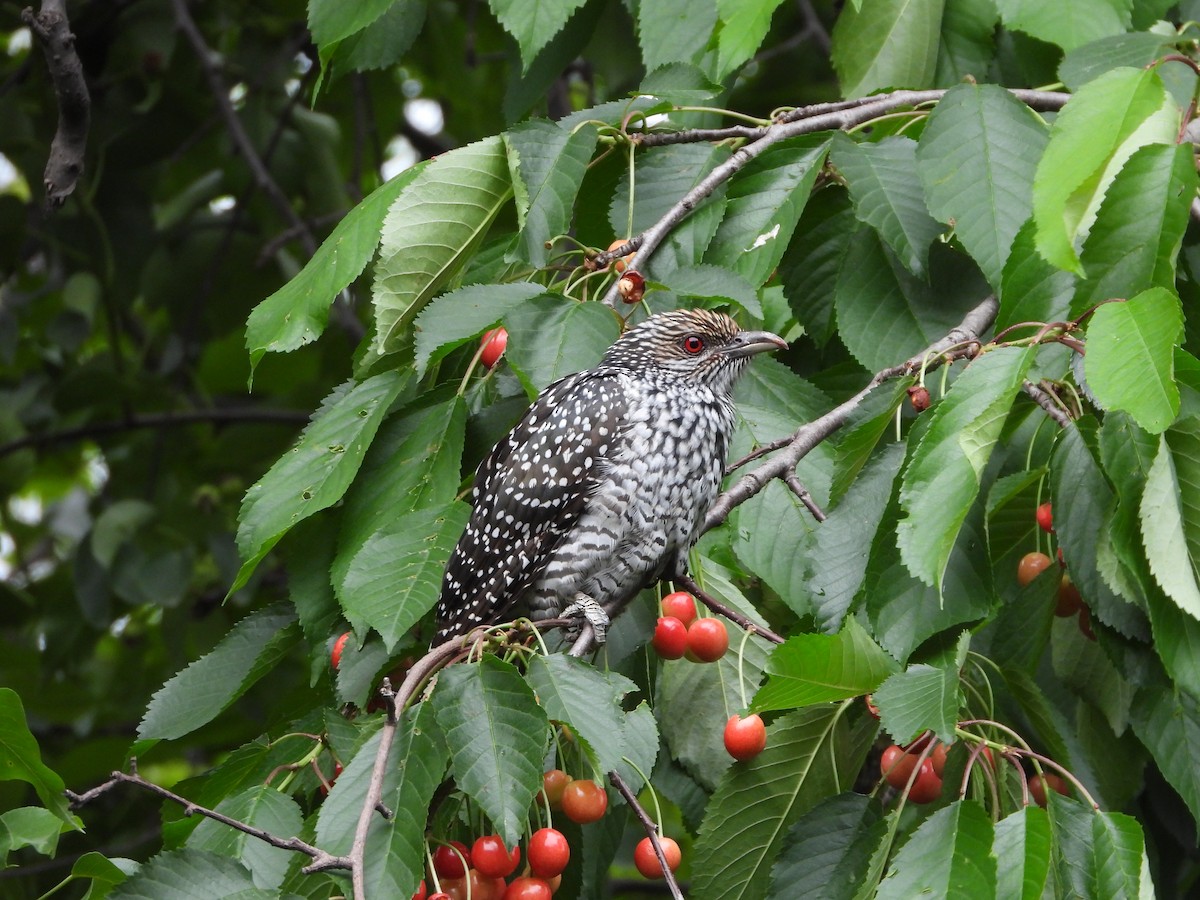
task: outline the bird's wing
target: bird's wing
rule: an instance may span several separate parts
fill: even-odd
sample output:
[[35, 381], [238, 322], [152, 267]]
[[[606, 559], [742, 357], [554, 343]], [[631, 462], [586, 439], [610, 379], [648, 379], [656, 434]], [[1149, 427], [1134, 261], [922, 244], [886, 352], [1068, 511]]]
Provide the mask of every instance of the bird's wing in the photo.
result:
[[447, 566], [437, 611], [436, 644], [485, 622], [502, 621], [507, 610], [540, 577], [556, 548], [580, 518], [613, 449], [622, 426], [623, 388], [615, 373], [592, 370], [569, 376], [546, 388], [510, 433], [498, 443], [477, 471], [472, 497], [473, 511]]

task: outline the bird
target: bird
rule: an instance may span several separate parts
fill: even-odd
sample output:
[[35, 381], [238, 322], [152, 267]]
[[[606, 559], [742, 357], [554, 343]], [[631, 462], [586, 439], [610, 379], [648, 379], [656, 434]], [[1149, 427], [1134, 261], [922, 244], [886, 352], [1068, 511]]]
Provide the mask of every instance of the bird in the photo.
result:
[[475, 473], [468, 522], [447, 563], [436, 611], [434, 647], [480, 626], [509, 621], [517, 611], [535, 620], [580, 614], [593, 624], [598, 642], [604, 641], [603, 628], [638, 591], [662, 578], [686, 574], [689, 551], [699, 537], [706, 514], [718, 492], [735, 423], [734, 385], [754, 354], [788, 348], [783, 338], [766, 331], [741, 329], [729, 315], [700, 308], [661, 312], [622, 333], [594, 368], [563, 377], [540, 393], [512, 430], [499, 441]]

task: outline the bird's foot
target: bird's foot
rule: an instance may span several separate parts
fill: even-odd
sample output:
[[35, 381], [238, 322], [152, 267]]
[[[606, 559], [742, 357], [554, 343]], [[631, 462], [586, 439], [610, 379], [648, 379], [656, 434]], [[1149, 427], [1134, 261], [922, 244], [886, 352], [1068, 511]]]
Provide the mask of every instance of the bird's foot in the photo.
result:
[[578, 636], [584, 620], [593, 628], [596, 644], [603, 644], [606, 639], [606, 631], [611, 619], [600, 604], [585, 594], [579, 593], [571, 604], [562, 611], [562, 617], [573, 618], [577, 621], [566, 629], [566, 633], [569, 639], [574, 640]]

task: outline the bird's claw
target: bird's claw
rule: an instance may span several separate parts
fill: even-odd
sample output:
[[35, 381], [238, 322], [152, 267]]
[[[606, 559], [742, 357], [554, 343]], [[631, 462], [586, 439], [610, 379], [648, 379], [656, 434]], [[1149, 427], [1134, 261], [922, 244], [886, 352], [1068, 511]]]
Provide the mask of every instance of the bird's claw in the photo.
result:
[[563, 617], [572, 618], [576, 621], [565, 629], [569, 639], [574, 640], [578, 637], [583, 621], [586, 620], [592, 627], [597, 645], [605, 643], [607, 628], [611, 620], [600, 603], [583, 594], [578, 594], [574, 602], [564, 609], [562, 613]]

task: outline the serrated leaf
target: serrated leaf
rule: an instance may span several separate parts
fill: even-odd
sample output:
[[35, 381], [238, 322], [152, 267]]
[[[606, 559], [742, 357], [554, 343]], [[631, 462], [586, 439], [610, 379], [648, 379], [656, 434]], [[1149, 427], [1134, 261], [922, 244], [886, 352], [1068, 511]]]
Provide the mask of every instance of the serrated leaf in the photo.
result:
[[763, 310], [756, 291], [743, 277], [727, 269], [709, 265], [696, 265], [677, 268], [664, 277], [663, 284], [674, 293], [682, 297], [731, 301], [756, 318], [762, 319]]
[[33, 786], [40, 801], [62, 821], [70, 823], [75, 820], [68, 810], [64, 793], [65, 786], [61, 777], [43, 763], [37, 742], [29, 728], [20, 696], [9, 687], [0, 687], [0, 780], [20, 780]]
[[798, 818], [826, 797], [848, 789], [863, 759], [875, 729], [864, 730], [853, 739], [842, 717], [843, 706], [825, 705], [790, 712], [768, 727], [767, 748], [751, 762], [727, 769], [713, 795], [694, 848], [691, 894], [697, 900], [755, 900], [766, 896], [769, 872], [788, 829]]
[[499, 22], [517, 41], [524, 69], [528, 69], [540, 50], [553, 39], [577, 10], [584, 5], [585, 0], [489, 0], [489, 6]]
[[401, 348], [414, 316], [442, 289], [449, 285], [482, 239], [493, 220], [512, 195], [507, 157], [500, 137], [493, 137], [443, 153], [424, 167], [391, 204], [381, 230], [380, 255], [375, 268], [373, 294], [376, 322], [376, 350], [381, 356]]
[[717, 21], [716, 0], [657, 0], [652, 3], [639, 4], [637, 11], [637, 32], [645, 68], [649, 70], [674, 62], [692, 62], [706, 47]]
[[909, 138], [895, 135], [873, 143], [857, 143], [847, 138], [835, 139], [829, 159], [846, 179], [850, 195], [858, 218], [876, 229], [910, 272], [919, 276], [925, 274], [930, 243], [942, 233], [943, 227], [930, 215], [921, 182], [912, 177], [917, 167], [917, 143]]
[[456, 785], [470, 797], [489, 818], [508, 847], [516, 844], [524, 830], [529, 806], [541, 785], [542, 763], [548, 732], [548, 720], [528, 685], [513, 666], [487, 654], [478, 664], [458, 664], [441, 672], [433, 698], [438, 724], [442, 729], [450, 752]]
[[997, 900], [1039, 900], [1043, 895], [1050, 864], [1051, 837], [1049, 820], [1046, 811], [1036, 806], [1026, 806], [1010, 814], [996, 824], [993, 849], [997, 862]]
[[717, 49], [717, 62], [714, 78], [722, 79], [743, 63], [751, 58], [765, 38], [769, 29], [773, 13], [784, 0], [717, 0], [717, 8], [721, 27], [716, 31]]
[[419, 510], [396, 517], [364, 542], [347, 562], [344, 577], [334, 585], [344, 613], [357, 633], [364, 634], [369, 627], [380, 634], [388, 651], [437, 603], [446, 562], [467, 523], [470, 510], [466, 503], [455, 502], [443, 507]]
[[768, 680], [758, 691], [751, 706], [754, 711], [796, 708], [817, 703], [850, 698], [874, 691], [886, 678], [897, 670], [895, 663], [871, 639], [855, 619], [849, 618], [838, 634], [802, 634], [793, 636], [772, 651], [767, 663]]
[[1058, 68], [1059, 76], [1068, 89], [1074, 92], [1096, 77], [1118, 67], [1142, 68], [1155, 60], [1170, 46], [1170, 42], [1161, 34], [1153, 32], [1135, 32], [1109, 35], [1089, 42], [1070, 50], [1064, 57]]
[[[321, 47], [320, 58], [329, 78], [337, 78], [349, 72], [359, 72], [388, 67], [399, 62], [410, 49], [423, 29], [426, 18], [426, 0], [393, 0], [384, 13], [367, 27], [333, 44]], [[334, 0], [340, 6], [347, 5]]]
[[1131, 723], [1135, 733], [1152, 755], [1156, 764], [1164, 777], [1187, 806], [1193, 818], [1200, 818], [1200, 706], [1195, 698], [1186, 693], [1155, 686], [1139, 691], [1131, 710]]
[[850, 607], [863, 582], [869, 560], [870, 549], [893, 491], [895, 480], [905, 456], [904, 444], [893, 444], [882, 451], [863, 471], [853, 483], [837, 507], [827, 513], [827, 517], [815, 534], [811, 556], [811, 569], [807, 584], [818, 623], [825, 632], [832, 633], [836, 630]]
[[1054, 322], [1068, 319], [1077, 279], [1073, 273], [1058, 268], [1046, 261], [1036, 249], [1037, 228], [1031, 217], [1019, 229], [1004, 267], [999, 291], [1000, 307], [994, 327], [996, 333], [1020, 322]]
[[28, 847], [45, 856], [55, 857], [60, 834], [72, 827], [48, 809], [41, 807], [18, 807], [0, 814], [0, 865], [9, 866], [8, 856], [13, 851]]
[[1129, 29], [1132, 0], [1061, 0], [1049, 4], [1036, 0], [995, 0], [1004, 25], [1010, 29], [1024, 32], [1045, 42], [1054, 44], [1068, 51], [1098, 38], [1123, 32]]
[[1044, 123], [1008, 91], [994, 85], [961, 84], [948, 91], [929, 117], [916, 156], [930, 212], [944, 222], [954, 222], [955, 233], [995, 288], [1000, 288], [1003, 269], [1018, 231], [1032, 213], [1032, 174], [1049, 138]]
[[940, 740], [948, 743], [953, 741], [961, 699], [958, 666], [937, 667], [925, 664], [913, 664], [904, 671], [891, 675], [873, 694], [873, 700], [880, 710], [882, 724], [897, 742], [908, 742], [926, 730], [933, 730]]
[[525, 302], [505, 315], [504, 321], [509, 333], [506, 356], [528, 394], [531, 398], [562, 377], [594, 366], [619, 335], [619, 323], [612, 310], [598, 302], [579, 303], [562, 297], [550, 296]]
[[934, 407], [931, 422], [904, 474], [899, 500], [907, 517], [898, 524], [898, 538], [902, 559], [911, 573], [929, 585], [940, 589], [954, 543], [978, 492], [984, 467], [1000, 434], [1014, 398], [1032, 361], [1031, 351], [1013, 348], [996, 350], [975, 360], [959, 376], [943, 400]]
[[340, 500], [353, 479], [373, 438], [390, 405], [406, 383], [407, 375], [392, 371], [379, 374], [359, 383], [350, 380], [341, 385], [325, 398], [294, 447], [278, 460], [266, 474], [247, 491], [240, 510], [237, 543], [243, 563], [229, 593], [243, 587], [258, 564], [292, 526]]
[[829, 144], [826, 138], [800, 137], [779, 142], [746, 165], [730, 182], [726, 195], [726, 213], [705, 255], [705, 262], [731, 269], [741, 275], [755, 288], [765, 283], [778, 265], [792, 236], [824, 160]]
[[735, 521], [736, 529], [732, 547], [738, 560], [747, 571], [761, 578], [776, 591], [791, 610], [799, 617], [811, 613], [811, 601], [805, 580], [807, 563], [817, 523], [795, 494], [779, 481], [774, 480], [752, 498], [737, 508]]
[[1140, 506], [1141, 533], [1146, 556], [1155, 579], [1175, 604], [1194, 619], [1200, 619], [1200, 573], [1197, 569], [1197, 561], [1200, 557], [1200, 419], [1189, 417], [1160, 439], [1159, 450], [1149, 471]]
[[1174, 349], [1183, 334], [1182, 308], [1178, 298], [1164, 288], [1152, 288], [1122, 303], [1106, 303], [1096, 310], [1088, 325], [1085, 370], [1088, 383], [1095, 398], [1105, 409], [1126, 411], [1147, 432], [1158, 435], [1169, 426], [1178, 413], [1180, 404], [1179, 391], [1174, 379]]
[[545, 267], [549, 257], [548, 242], [567, 231], [571, 223], [575, 200], [597, 141], [598, 131], [592, 124], [570, 130], [547, 120], [531, 120], [515, 126], [503, 135], [508, 150], [512, 182], [517, 188], [517, 207], [519, 227], [518, 245], [509, 255], [510, 259], [523, 259], [537, 268]]
[[993, 831], [992, 820], [977, 801], [960, 800], [936, 811], [920, 825], [896, 855], [888, 875], [880, 884], [876, 896], [882, 900], [906, 900], [923, 895], [974, 900], [996, 896], [996, 860], [991, 854]]
[[907, 397], [907, 389], [915, 380], [910, 378], [897, 378], [888, 385], [882, 385], [874, 390], [851, 412], [849, 420], [836, 437], [834, 456], [834, 475], [830, 490], [831, 503], [840, 503], [889, 430], [894, 428], [896, 411]]
[[854, 793], [841, 793], [822, 802], [799, 819], [789, 831], [782, 851], [772, 870], [770, 899], [786, 900], [799, 897], [822, 897], [828, 900], [851, 900], [867, 872], [872, 853], [882, 839], [886, 829], [878, 800]]
[[1055, 639], [1052, 644], [1052, 659], [1054, 672], [1073, 692], [1087, 701], [1104, 716], [1114, 735], [1125, 733], [1134, 689], [1097, 643], [1086, 638], [1078, 630], [1067, 627], [1070, 636], [1069, 640]]
[[[205, 818], [188, 837], [185, 846], [195, 849], [209, 851], [241, 860], [249, 869], [257, 888], [277, 889], [282, 883], [293, 853], [271, 845], [214, 819]], [[298, 835], [302, 826], [301, 810], [291, 797], [268, 785], [255, 785], [239, 793], [227, 797], [216, 806], [216, 811], [237, 820], [256, 827], [282, 838]]]
[[123, 883], [116, 885], [108, 896], [109, 900], [210, 900], [214, 897], [236, 898], [240, 900], [270, 900], [279, 896], [277, 892], [256, 888], [249, 872], [238, 860], [212, 852], [193, 849], [182, 849], [160, 853], [141, 866], [139, 870]]
[[842, 10], [832, 32], [832, 59], [845, 98], [858, 98], [886, 88], [923, 88], [931, 86], [935, 75], [941, 22], [944, 4], [943, 0], [862, 0], [861, 4]]
[[797, 320], [819, 346], [824, 346], [834, 332], [834, 294], [838, 276], [856, 231], [864, 227], [855, 215], [846, 191], [825, 189], [815, 193], [808, 204], [779, 268], [784, 293]]
[[424, 164], [418, 164], [384, 183], [346, 214], [297, 275], [252, 310], [247, 320], [245, 345], [250, 355], [252, 371], [266, 352], [289, 352], [315, 340], [323, 332], [328, 320], [329, 308], [338, 294], [360, 275], [375, 252], [386, 213], [395, 199], [422, 171]]
[[283, 659], [300, 638], [294, 611], [281, 605], [275, 605], [251, 614], [240, 621], [211, 652], [190, 664], [156, 691], [138, 728], [139, 739], [175, 739], [191, 732], [212, 720]]
[[995, 54], [995, 36], [998, 13], [992, 0], [946, 0], [942, 18], [935, 81], [936, 87], [952, 87], [966, 80], [983, 81]]
[[1082, 274], [1082, 267], [1076, 251], [1076, 241], [1087, 234], [1109, 185], [1128, 159], [1139, 147], [1153, 143], [1174, 143], [1179, 123], [1179, 112], [1155, 71], [1121, 68], [1110, 71], [1081, 88], [1056, 117], [1034, 179], [1034, 216], [1037, 223], [1037, 244], [1039, 252], [1055, 266]]
[[346, 4], [336, 0], [308, 0], [308, 24], [314, 40], [321, 47], [337, 42], [367, 27], [384, 13], [395, 0], [365, 0], [352, 4]]
[[1134, 900], [1140, 897], [1140, 884], [1141, 868], [1144, 850], [1144, 838], [1138, 821], [1130, 816], [1114, 812], [1099, 811], [1092, 818], [1092, 836], [1095, 849], [1095, 874], [1096, 896], [1116, 900], [1123, 898]]
[[[681, 61], [664, 64], [653, 62], [651, 66], [658, 66], [649, 71], [637, 90], [637, 94], [652, 96], [679, 106], [692, 105], [702, 105], [722, 92], [721, 86], [712, 80], [699, 68]], [[692, 8], [703, 11], [703, 4], [694, 4]], [[676, 35], [670, 43], [677, 43], [682, 35]], [[667, 4], [648, 4], [656, 8]]]
[[423, 378], [429, 365], [499, 322], [507, 313], [534, 298], [547, 294], [545, 287], [528, 281], [505, 284], [486, 284], [470, 285], [447, 293], [430, 302], [414, 320], [414, 330], [416, 334], [415, 363], [418, 378]]

